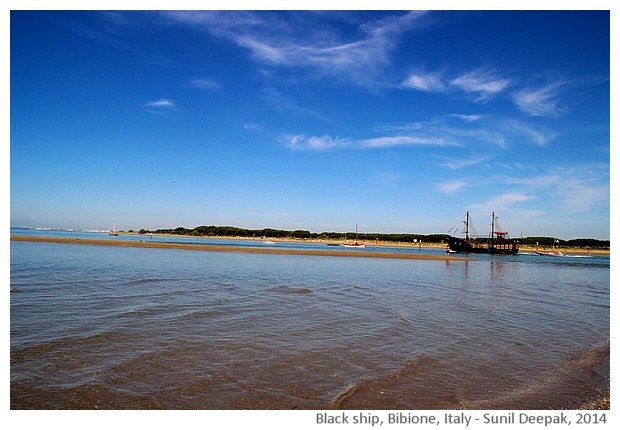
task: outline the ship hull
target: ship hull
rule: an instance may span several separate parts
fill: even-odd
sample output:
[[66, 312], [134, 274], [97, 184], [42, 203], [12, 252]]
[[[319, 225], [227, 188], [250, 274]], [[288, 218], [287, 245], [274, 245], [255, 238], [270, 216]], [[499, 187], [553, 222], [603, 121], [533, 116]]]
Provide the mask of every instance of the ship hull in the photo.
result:
[[500, 255], [514, 255], [518, 254], [518, 246], [516, 241], [506, 241], [508, 240], [499, 241], [495, 240], [493, 244], [485, 243], [480, 243], [469, 241], [461, 238], [451, 237], [448, 240], [449, 250], [460, 253], [474, 253]]

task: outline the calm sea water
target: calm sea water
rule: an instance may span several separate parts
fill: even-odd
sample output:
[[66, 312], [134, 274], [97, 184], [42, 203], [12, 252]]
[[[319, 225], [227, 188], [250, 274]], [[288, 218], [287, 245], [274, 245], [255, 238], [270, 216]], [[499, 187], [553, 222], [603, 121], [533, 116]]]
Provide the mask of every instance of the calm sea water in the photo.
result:
[[[232, 409], [314, 409], [337, 408], [372, 409], [524, 409], [571, 408], [600, 394], [609, 384], [610, 261], [607, 257], [476, 256], [470, 262], [355, 258], [348, 258], [204, 252], [42, 243], [12, 242], [10, 299], [11, 408]], [[244, 246], [262, 246], [248, 241]], [[399, 252], [419, 252], [414, 248]]]

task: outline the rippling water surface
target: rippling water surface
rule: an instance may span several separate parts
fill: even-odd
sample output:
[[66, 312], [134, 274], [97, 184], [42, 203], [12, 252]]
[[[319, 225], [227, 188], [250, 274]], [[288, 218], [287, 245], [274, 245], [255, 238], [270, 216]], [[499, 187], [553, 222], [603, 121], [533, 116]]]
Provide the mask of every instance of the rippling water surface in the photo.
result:
[[31, 408], [320, 409], [329, 408], [382, 409], [446, 409], [473, 408], [534, 409], [574, 407], [577, 401], [596, 396], [608, 380], [610, 267], [608, 257], [558, 258], [523, 255], [507, 257], [478, 256], [472, 261], [435, 261], [223, 253], [42, 243], [11, 242], [11, 408]]

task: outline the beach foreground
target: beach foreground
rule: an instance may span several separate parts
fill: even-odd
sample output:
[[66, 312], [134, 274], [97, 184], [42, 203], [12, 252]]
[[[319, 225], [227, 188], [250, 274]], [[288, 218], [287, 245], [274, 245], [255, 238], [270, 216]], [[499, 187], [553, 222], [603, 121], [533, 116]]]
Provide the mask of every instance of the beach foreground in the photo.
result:
[[[399, 250], [378, 247], [389, 258], [315, 258], [319, 255], [373, 256], [374, 249], [359, 251], [316, 246], [295, 255], [290, 248], [247, 243], [193, 241], [168, 243], [77, 235], [67, 238], [11, 237], [11, 409], [241, 409], [472, 410], [609, 409], [609, 259], [600, 257], [550, 259], [527, 255], [500, 259], [482, 255], [462, 262], [435, 250], [435, 264], [421, 259], [399, 260], [389, 253]], [[432, 258], [432, 254], [399, 252], [414, 257]], [[182, 252], [187, 249], [213, 252]]]
[[293, 255], [339, 257], [389, 258], [397, 259], [448, 260], [468, 260], [467, 258], [450, 256], [419, 254], [391, 253], [392, 252], [370, 252], [356, 253], [351, 251], [327, 250], [289, 249], [265, 248], [258, 248], [212, 245], [185, 244], [177, 243], [147, 242], [142, 242], [119, 240], [111, 240], [76, 238], [59, 238], [32, 236], [11, 236], [11, 241], [40, 242], [104, 246], [136, 247], [143, 248], [156, 248], [190, 250], [217, 252], [231, 252], [273, 254]]

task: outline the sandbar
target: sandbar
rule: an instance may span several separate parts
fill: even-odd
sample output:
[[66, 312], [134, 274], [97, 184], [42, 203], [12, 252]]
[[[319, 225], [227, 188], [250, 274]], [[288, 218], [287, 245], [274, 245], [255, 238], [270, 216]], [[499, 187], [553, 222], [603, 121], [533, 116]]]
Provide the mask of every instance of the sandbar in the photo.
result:
[[272, 247], [243, 247], [231, 246], [175, 243], [130, 241], [125, 240], [107, 239], [63, 238], [31, 236], [16, 236], [11, 236], [11, 241], [34, 242], [106, 246], [171, 249], [217, 252], [255, 253], [264, 254], [296, 255], [334, 257], [365, 258], [381, 258], [404, 259], [429, 260], [464, 261], [470, 259], [461, 257], [437, 255], [372, 251], [359, 251], [292, 249], [280, 249]]

